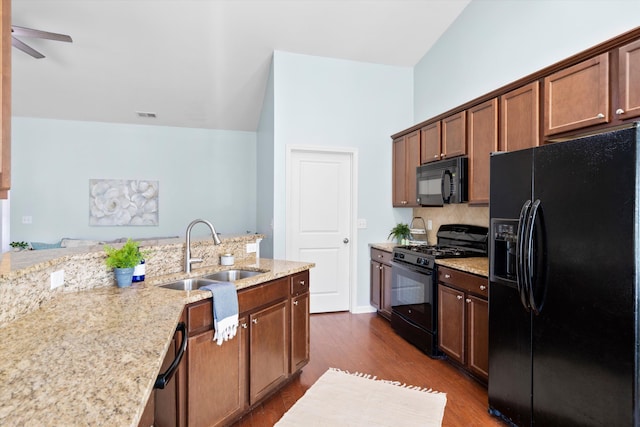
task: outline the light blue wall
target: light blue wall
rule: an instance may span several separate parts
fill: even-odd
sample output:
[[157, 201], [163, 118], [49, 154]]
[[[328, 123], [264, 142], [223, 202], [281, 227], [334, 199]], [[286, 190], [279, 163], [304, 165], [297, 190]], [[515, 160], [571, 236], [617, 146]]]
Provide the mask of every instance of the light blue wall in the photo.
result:
[[473, 0], [439, 40], [425, 55], [414, 69], [414, 103], [415, 123], [421, 122], [555, 63], [634, 28], [640, 25], [640, 0]]
[[274, 175], [274, 258], [284, 258], [286, 254], [285, 195], [285, 157], [287, 145], [301, 145], [321, 147], [348, 147], [358, 150], [358, 185], [357, 216], [367, 220], [369, 228], [357, 230], [357, 303], [359, 307], [369, 306], [369, 243], [385, 241], [390, 229], [399, 221], [409, 222], [412, 214], [411, 209], [393, 209], [391, 201], [391, 172], [392, 168], [390, 135], [412, 124], [412, 69], [317, 57], [276, 51], [274, 55], [273, 70], [275, 94], [274, 111], [275, 128]]
[[[124, 237], [183, 236], [189, 221], [199, 217], [210, 220], [220, 233], [233, 234], [256, 230], [255, 198], [256, 194], [256, 133], [245, 132], [53, 120], [13, 117], [12, 122], [12, 187], [10, 195], [11, 215], [11, 240], [54, 242], [63, 237], [104, 239]], [[116, 179], [147, 179], [160, 181], [159, 226], [89, 227], [89, 180], [93, 178]], [[33, 225], [23, 225], [20, 218], [26, 215], [33, 216]], [[195, 227], [193, 235], [206, 234], [206, 227]]]
[[257, 135], [257, 177], [257, 231], [266, 236], [260, 244], [260, 256], [266, 258], [273, 258], [273, 231], [272, 226], [274, 215], [274, 100], [273, 65], [272, 61], [259, 124]]

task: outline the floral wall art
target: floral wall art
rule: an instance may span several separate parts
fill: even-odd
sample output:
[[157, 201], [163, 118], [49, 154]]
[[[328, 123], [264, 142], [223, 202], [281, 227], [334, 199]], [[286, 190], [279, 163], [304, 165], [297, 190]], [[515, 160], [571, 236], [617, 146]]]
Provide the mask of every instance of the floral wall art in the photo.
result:
[[90, 179], [90, 214], [89, 225], [94, 226], [157, 226], [159, 222], [158, 215], [159, 182], [151, 180]]

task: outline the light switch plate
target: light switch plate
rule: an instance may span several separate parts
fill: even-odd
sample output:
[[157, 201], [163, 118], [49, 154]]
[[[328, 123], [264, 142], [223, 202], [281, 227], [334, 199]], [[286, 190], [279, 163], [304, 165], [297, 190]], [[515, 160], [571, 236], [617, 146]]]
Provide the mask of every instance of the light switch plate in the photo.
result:
[[257, 251], [257, 244], [255, 243], [247, 243], [246, 246], [246, 253], [256, 253]]
[[357, 228], [360, 229], [366, 229], [367, 227], [367, 220], [365, 219], [358, 219], [357, 222]]
[[50, 276], [51, 288], [52, 290], [57, 288], [63, 285], [64, 283], [64, 270], [60, 270], [53, 272]]

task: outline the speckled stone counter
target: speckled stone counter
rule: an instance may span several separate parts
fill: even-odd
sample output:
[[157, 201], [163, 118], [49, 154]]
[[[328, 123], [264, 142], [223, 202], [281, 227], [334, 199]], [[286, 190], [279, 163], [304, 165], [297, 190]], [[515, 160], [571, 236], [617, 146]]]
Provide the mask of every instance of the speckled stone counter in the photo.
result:
[[437, 259], [436, 264], [456, 269], [485, 277], [488, 277], [489, 267], [487, 257], [470, 257], [472, 258]]
[[[86, 426], [136, 426], [146, 405], [185, 304], [212, 297], [208, 291], [177, 291], [156, 286], [186, 276], [177, 272], [152, 277], [141, 284], [136, 284], [129, 288], [111, 286], [73, 292], [60, 293], [34, 310], [2, 327], [3, 343], [0, 349], [0, 426], [43, 425]], [[225, 269], [241, 267], [265, 272], [257, 276], [237, 281], [236, 286], [240, 289], [308, 269], [315, 264], [309, 263], [259, 259], [236, 263], [233, 267], [215, 266], [200, 270], [192, 276]]]
[[383, 243], [373, 243], [369, 245], [372, 249], [373, 248], [388, 252], [392, 252], [394, 247], [398, 246], [397, 245], [396, 243], [390, 243], [387, 242]]

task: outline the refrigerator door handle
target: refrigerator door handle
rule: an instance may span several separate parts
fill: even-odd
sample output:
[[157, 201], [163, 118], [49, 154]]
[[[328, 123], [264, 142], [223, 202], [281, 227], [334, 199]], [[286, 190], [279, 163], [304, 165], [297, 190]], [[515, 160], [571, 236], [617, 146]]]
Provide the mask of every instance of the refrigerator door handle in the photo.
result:
[[521, 302], [524, 308], [529, 311], [528, 293], [525, 270], [525, 262], [526, 258], [525, 253], [525, 235], [527, 228], [529, 215], [528, 215], [531, 205], [531, 200], [527, 200], [523, 205], [521, 209], [518, 225], [516, 255], [516, 280]]
[[527, 258], [525, 263], [527, 271], [526, 274], [526, 278], [528, 286], [528, 295], [529, 305], [534, 314], [539, 314], [541, 307], [535, 301], [533, 277], [534, 265], [535, 255], [534, 257], [533, 236], [539, 207], [540, 207], [541, 202], [538, 198], [532, 205], [529, 215], [527, 237]]

